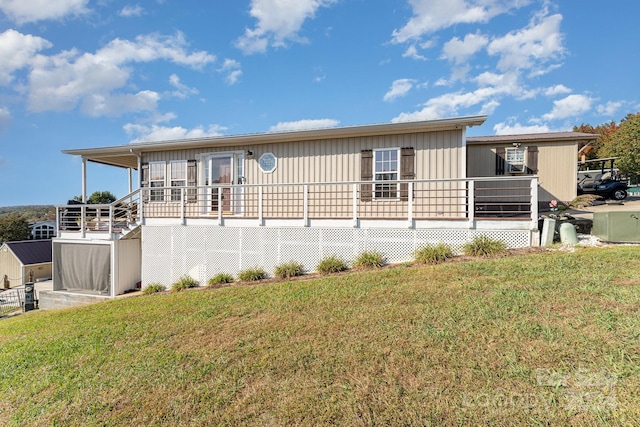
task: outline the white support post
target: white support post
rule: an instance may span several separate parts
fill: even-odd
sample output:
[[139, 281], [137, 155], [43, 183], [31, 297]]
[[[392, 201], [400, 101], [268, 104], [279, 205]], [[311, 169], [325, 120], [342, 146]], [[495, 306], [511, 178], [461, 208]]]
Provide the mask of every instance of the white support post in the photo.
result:
[[133, 190], [133, 186], [132, 188], [133, 183], [132, 178], [133, 180], [132, 173], [132, 168], [128, 168], [128, 194], [132, 194], [131, 193]]
[[181, 197], [180, 201], [181, 207], [181, 223], [182, 225], [186, 225], [185, 217], [186, 218], [185, 212], [186, 206], [185, 202], [186, 198], [185, 199], [185, 194], [187, 190], [183, 188], [180, 193]]
[[309, 226], [309, 221], [308, 214], [309, 216], [308, 203], [308, 185], [306, 184], [304, 185], [303, 186], [303, 224], [304, 228]]
[[259, 187], [258, 188], [258, 218], [259, 224], [258, 222], [259, 227], [264, 225], [263, 214], [263, 187], [261, 186]]
[[60, 219], [60, 208], [58, 207], [56, 207], [56, 237], [59, 237], [60, 235], [60, 224], [61, 226]]
[[532, 177], [530, 182], [531, 188], [531, 230], [537, 230], [538, 228], [538, 177]]
[[469, 228], [474, 229], [475, 213], [475, 180], [469, 180], [468, 182], [467, 209]]
[[81, 236], [84, 238], [86, 235], [86, 207], [85, 205], [81, 205], [81, 220], [80, 224], [81, 230]]
[[223, 208], [222, 203], [223, 191], [222, 187], [218, 187], [218, 193], [217, 197], [218, 203], [218, 224], [220, 227], [223, 223], [223, 218], [222, 220], [223, 214]]
[[83, 204], [87, 203], [87, 199], [86, 195], [87, 191], [86, 171], [87, 167], [87, 160], [83, 156], [82, 161], [82, 190], [81, 199]]
[[413, 182], [409, 182], [408, 185], [408, 228], [413, 228]]
[[352, 184], [352, 199], [353, 219], [353, 227], [357, 229], [358, 223], [357, 200], [357, 184]]
[[108, 225], [109, 233], [113, 233], [113, 220], [114, 212], [113, 210], [114, 208], [112, 204], [110, 204], [109, 207], [109, 221]]

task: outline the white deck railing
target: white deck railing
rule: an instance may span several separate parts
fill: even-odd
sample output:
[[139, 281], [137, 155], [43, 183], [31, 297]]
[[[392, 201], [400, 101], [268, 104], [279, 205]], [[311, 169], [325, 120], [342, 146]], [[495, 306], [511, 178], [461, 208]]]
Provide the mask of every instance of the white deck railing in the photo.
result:
[[209, 218], [222, 225], [225, 219], [236, 218], [255, 219], [261, 226], [267, 219], [300, 219], [305, 226], [313, 219], [352, 220], [355, 227], [360, 220], [406, 220], [410, 224], [419, 220], [460, 220], [473, 221], [487, 219], [531, 221], [532, 230], [537, 227], [538, 209], [538, 177], [520, 177], [394, 181], [375, 182], [367, 181], [325, 183], [220, 185], [191, 187], [144, 187], [109, 205], [70, 205], [57, 207], [58, 231], [69, 231], [117, 233], [131, 224], [146, 219], [172, 218], [184, 221], [194, 218]]

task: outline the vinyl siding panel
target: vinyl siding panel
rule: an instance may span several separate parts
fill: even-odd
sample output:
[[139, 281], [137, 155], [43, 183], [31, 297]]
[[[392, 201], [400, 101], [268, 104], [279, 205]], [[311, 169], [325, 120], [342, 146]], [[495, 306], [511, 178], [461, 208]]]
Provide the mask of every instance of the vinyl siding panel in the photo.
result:
[[2, 247], [0, 250], [0, 286], [4, 285], [2, 280], [5, 275], [7, 276], [12, 287], [18, 286], [22, 284], [22, 273], [21, 264], [12, 252], [7, 247]]

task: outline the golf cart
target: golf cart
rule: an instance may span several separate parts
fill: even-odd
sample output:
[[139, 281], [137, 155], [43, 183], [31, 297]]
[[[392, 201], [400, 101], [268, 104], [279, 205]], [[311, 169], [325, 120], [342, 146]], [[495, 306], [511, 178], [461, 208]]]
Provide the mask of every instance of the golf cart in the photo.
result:
[[[620, 179], [617, 169], [614, 168], [614, 163], [617, 158], [605, 158], [599, 159], [587, 160], [578, 164], [578, 174], [577, 195], [591, 194], [605, 198], [619, 201], [624, 200], [627, 196], [628, 185]], [[587, 170], [580, 170], [585, 166]]]

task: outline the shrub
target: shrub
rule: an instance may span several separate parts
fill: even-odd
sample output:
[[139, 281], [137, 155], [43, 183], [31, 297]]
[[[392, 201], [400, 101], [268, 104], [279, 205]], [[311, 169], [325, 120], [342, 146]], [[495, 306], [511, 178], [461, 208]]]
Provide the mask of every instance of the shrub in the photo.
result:
[[485, 235], [479, 235], [470, 242], [463, 246], [463, 251], [465, 255], [472, 256], [481, 256], [481, 257], [501, 254], [506, 252], [506, 244], [502, 241], [490, 238]]
[[238, 274], [238, 279], [241, 281], [256, 281], [261, 280], [267, 277], [266, 272], [261, 268], [250, 268], [242, 271]]
[[335, 273], [348, 270], [348, 266], [346, 262], [342, 259], [333, 255], [325, 257], [320, 261], [316, 267], [316, 271], [321, 274], [328, 274]]
[[180, 291], [199, 286], [199, 282], [191, 277], [187, 275], [181, 277], [178, 281], [172, 284], [171, 289], [173, 291]]
[[289, 262], [281, 264], [276, 267], [274, 272], [276, 277], [282, 279], [294, 277], [303, 275], [304, 273], [303, 269], [303, 265], [294, 261], [289, 261]]
[[360, 254], [356, 259], [353, 264], [355, 268], [378, 268], [384, 266], [385, 262], [383, 255], [377, 251], [365, 251]]
[[166, 286], [156, 282], [148, 284], [143, 290], [142, 289], [143, 294], [147, 295], [155, 293], [162, 292], [166, 290]]
[[454, 258], [454, 254], [450, 246], [443, 243], [439, 243], [436, 245], [427, 245], [420, 248], [414, 252], [414, 258], [415, 262], [425, 264], [437, 264], [445, 261], [450, 258]]
[[215, 276], [210, 278], [207, 282], [208, 286], [213, 286], [221, 284], [231, 283], [235, 280], [234, 279], [232, 275], [227, 273], [220, 273]]

